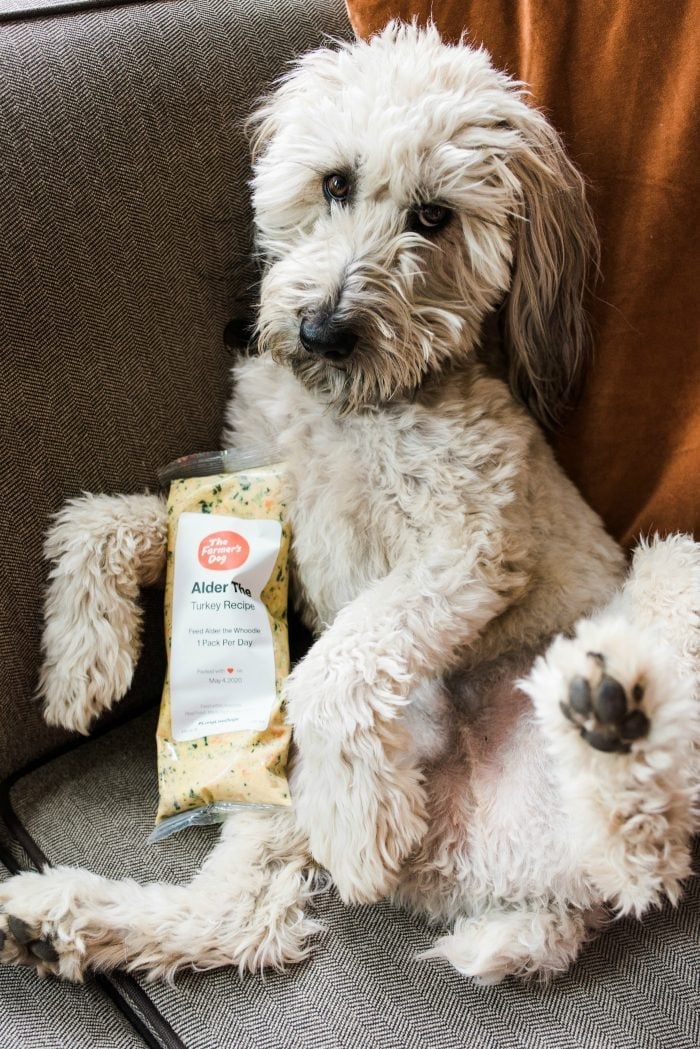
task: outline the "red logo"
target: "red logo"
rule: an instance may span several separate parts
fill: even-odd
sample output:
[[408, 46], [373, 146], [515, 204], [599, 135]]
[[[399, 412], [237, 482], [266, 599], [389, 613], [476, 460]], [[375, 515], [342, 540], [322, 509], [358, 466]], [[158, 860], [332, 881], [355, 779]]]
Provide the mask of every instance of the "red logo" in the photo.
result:
[[232, 531], [221, 531], [206, 536], [200, 543], [198, 550], [198, 559], [202, 567], [212, 570], [230, 570], [238, 568], [244, 564], [248, 557], [250, 551], [248, 542], [243, 536]]

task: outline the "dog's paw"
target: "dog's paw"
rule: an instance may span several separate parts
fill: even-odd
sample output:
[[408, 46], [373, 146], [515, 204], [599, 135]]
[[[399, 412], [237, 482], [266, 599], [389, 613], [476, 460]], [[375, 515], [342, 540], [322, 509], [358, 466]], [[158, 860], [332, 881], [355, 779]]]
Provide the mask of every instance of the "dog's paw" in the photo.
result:
[[395, 890], [403, 864], [426, 835], [425, 802], [421, 773], [413, 768], [392, 768], [385, 760], [375, 738], [355, 739], [356, 750], [338, 750], [325, 744], [322, 737], [313, 740], [307, 729], [291, 783], [294, 799], [297, 825], [306, 832], [313, 859], [328, 871], [344, 903], [369, 904], [387, 897]]
[[43, 936], [39, 927], [33, 927], [21, 919], [13, 915], [1, 914], [0, 919], [0, 963], [33, 966], [40, 974], [57, 973], [58, 953], [50, 936]]
[[138, 603], [138, 588], [159, 582], [165, 565], [167, 518], [165, 506], [158, 497], [147, 495], [111, 496], [86, 494], [67, 503], [56, 518], [46, 537], [45, 554], [53, 563], [46, 592], [42, 643], [43, 665], [39, 675], [38, 696], [43, 699], [47, 723], [87, 734], [93, 720], [128, 691], [140, 652], [141, 612]]
[[343, 767], [338, 766], [336, 778], [327, 764], [326, 769], [336, 781], [331, 784], [327, 778], [321, 783], [318, 776], [308, 777], [297, 775], [295, 782], [295, 810], [298, 825], [306, 831], [313, 860], [328, 871], [343, 901], [348, 904], [370, 904], [390, 896], [396, 887], [404, 860], [425, 836], [427, 826], [419, 807], [400, 791], [388, 789], [387, 783], [355, 759], [352, 769], [341, 759]]
[[335, 822], [323, 839], [315, 834], [313, 842], [324, 859], [320, 860], [329, 872], [342, 901], [347, 904], [372, 904], [391, 896], [397, 887], [404, 860], [423, 839], [427, 830], [426, 820], [401, 797], [385, 797], [385, 805], [372, 819], [367, 812], [356, 811], [357, 824], [342, 837], [338, 833], [339, 822]]
[[557, 637], [544, 657], [538, 659], [523, 687], [531, 698], [565, 808], [571, 817], [570, 840], [583, 870], [587, 870], [600, 896], [622, 913], [642, 914], [665, 894], [675, 901], [680, 897], [681, 883], [689, 874], [689, 838], [694, 823], [693, 800], [697, 780], [700, 727], [694, 681], [678, 673], [674, 652], [653, 629], [642, 629], [622, 616], [613, 614], [578, 623], [574, 638]]
[[52, 871], [47, 874], [28, 872], [13, 877], [0, 885], [0, 963], [34, 967], [40, 975], [58, 975], [79, 982], [84, 978], [82, 952], [74, 928], [75, 917], [71, 909], [73, 897], [62, 871]]
[[608, 673], [606, 657], [601, 653], [589, 651], [586, 655], [585, 673], [576, 674], [569, 680], [566, 698], [561, 701], [560, 706], [563, 714], [580, 729], [581, 736], [590, 746], [599, 751], [629, 753], [632, 742], [649, 735], [650, 719], [644, 708], [645, 685], [643, 678], [634, 681], [628, 689], [616, 678]]
[[544, 656], [537, 660], [527, 680], [520, 684], [532, 699], [537, 716], [551, 740], [578, 739], [585, 749], [615, 755], [623, 755], [648, 749], [656, 720], [667, 721], [673, 716], [671, 709], [665, 710], [659, 683], [665, 677], [669, 654], [652, 637], [640, 632], [631, 624], [616, 617], [598, 621], [586, 620], [579, 622], [574, 638], [557, 637]]
[[[43, 701], [44, 718], [48, 724], [86, 735], [97, 718], [127, 693], [132, 681], [139, 647], [134, 641], [129, 649], [119, 645], [119, 638], [107, 639], [110, 629], [109, 625], [103, 624], [98, 641], [93, 630], [85, 631], [79, 647], [67, 645], [65, 653], [61, 658], [45, 661], [40, 672], [38, 694]], [[108, 640], [110, 647], [109, 654], [104, 654]]]
[[[534, 710], [551, 746], [559, 750], [562, 761], [583, 761], [588, 766], [598, 753], [604, 761], [620, 762], [627, 754], [634, 765], [640, 762], [659, 771], [669, 768], [700, 742], [700, 727], [694, 681], [678, 672], [676, 657], [663, 638], [651, 629], [642, 629], [617, 615], [579, 622], [574, 638], [557, 637], [545, 655], [539, 658], [521, 687], [532, 699]], [[599, 769], [598, 759], [592, 763]]]
[[541, 982], [567, 970], [576, 958], [590, 931], [603, 920], [602, 908], [586, 913], [565, 907], [560, 910], [499, 910], [494, 908], [484, 915], [458, 918], [451, 933], [440, 938], [434, 947], [420, 954], [420, 958], [444, 958], [462, 975], [473, 978], [479, 985], [493, 985], [510, 976], [524, 978], [537, 977]]

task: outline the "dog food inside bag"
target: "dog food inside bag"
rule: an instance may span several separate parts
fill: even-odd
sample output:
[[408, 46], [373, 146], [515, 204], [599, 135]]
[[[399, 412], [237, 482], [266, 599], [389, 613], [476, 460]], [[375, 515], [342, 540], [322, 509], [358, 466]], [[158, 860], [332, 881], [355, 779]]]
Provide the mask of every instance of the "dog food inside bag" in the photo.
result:
[[285, 719], [281, 688], [289, 669], [287, 614], [289, 531], [282, 492], [283, 465], [253, 465], [232, 451], [183, 457], [160, 472], [161, 484], [170, 483], [168, 502], [168, 544], [165, 601], [165, 627], [168, 650], [168, 667], [157, 732], [157, 746], [160, 801], [152, 841], [160, 840], [188, 825], [217, 822], [239, 805], [289, 806], [291, 802], [285, 770], [291, 734]]

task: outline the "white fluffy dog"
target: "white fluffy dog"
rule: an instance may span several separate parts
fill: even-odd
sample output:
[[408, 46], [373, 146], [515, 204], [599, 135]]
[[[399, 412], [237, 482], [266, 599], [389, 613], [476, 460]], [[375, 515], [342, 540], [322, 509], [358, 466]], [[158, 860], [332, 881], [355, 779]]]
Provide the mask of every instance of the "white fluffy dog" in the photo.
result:
[[[21, 874], [0, 886], [5, 911], [2, 957], [79, 980], [85, 970], [124, 966], [167, 977], [183, 966], [280, 966], [303, 957], [317, 925], [304, 911], [324, 867], [344, 900], [370, 902], [388, 896], [448, 929], [431, 952], [480, 980], [564, 971], [609, 904], [619, 913], [640, 914], [666, 894], [676, 901], [687, 876], [698, 772], [699, 547], [686, 536], [640, 545], [626, 581], [624, 556], [560, 470], [534, 419], [550, 420], [574, 387], [587, 351], [581, 297], [595, 239], [581, 181], [550, 124], [482, 51], [442, 43], [436, 30], [393, 25], [369, 42], [316, 51], [301, 60], [259, 112], [253, 188], [258, 242], [264, 264], [259, 321], [260, 355], [239, 362], [224, 441], [271, 452], [288, 463], [297, 602], [318, 640], [288, 679], [288, 707], [297, 749], [291, 773], [294, 811], [245, 811], [225, 823], [220, 843], [191, 885], [139, 885], [66, 868]], [[76, 498], [57, 518], [46, 547], [54, 565], [49, 589], [41, 684], [48, 721], [83, 731], [128, 688], [138, 651], [138, 588], [163, 573], [166, 525], [162, 501], [146, 496]], [[498, 331], [502, 360], [484, 334]]]

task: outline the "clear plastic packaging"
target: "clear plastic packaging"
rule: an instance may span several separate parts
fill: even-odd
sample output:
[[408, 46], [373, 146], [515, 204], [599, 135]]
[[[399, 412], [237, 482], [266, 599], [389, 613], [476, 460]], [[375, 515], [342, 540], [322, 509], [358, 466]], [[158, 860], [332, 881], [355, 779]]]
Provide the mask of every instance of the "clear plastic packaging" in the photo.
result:
[[165, 619], [168, 663], [157, 733], [160, 802], [156, 827], [149, 840], [158, 841], [188, 826], [219, 822], [239, 806], [279, 807], [291, 804], [285, 769], [292, 730], [286, 722], [281, 690], [289, 669], [287, 626], [288, 563], [290, 536], [283, 493], [284, 465], [260, 462], [260, 456], [224, 451], [185, 456], [159, 471], [160, 484], [168, 485], [168, 556], [165, 599]]

